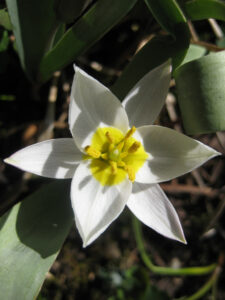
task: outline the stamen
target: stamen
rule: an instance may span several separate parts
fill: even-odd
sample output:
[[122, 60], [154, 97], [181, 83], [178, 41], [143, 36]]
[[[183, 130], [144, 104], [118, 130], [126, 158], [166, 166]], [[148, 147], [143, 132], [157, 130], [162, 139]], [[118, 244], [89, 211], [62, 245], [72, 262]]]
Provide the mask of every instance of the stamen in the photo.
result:
[[101, 152], [91, 146], [86, 146], [85, 149], [84, 149], [87, 154], [94, 158], [99, 158], [101, 156]]
[[126, 133], [125, 138], [126, 139], [130, 138], [134, 133], [136, 130], [135, 126], [131, 126], [133, 127]]
[[128, 154], [127, 152], [122, 152], [121, 154], [120, 152], [120, 157], [121, 159], [125, 158]]
[[117, 164], [118, 167], [125, 167], [126, 164], [124, 164], [126, 163], [122, 161], [118, 161]]
[[107, 153], [103, 153], [102, 155], [101, 153], [101, 158], [105, 160], [108, 160], [108, 154]]
[[135, 173], [134, 169], [130, 166], [127, 166], [127, 164], [124, 168], [127, 173], [128, 173], [128, 177], [131, 182], [134, 182], [135, 178]]
[[105, 134], [105, 135], [107, 138], [110, 144], [113, 144], [114, 143], [114, 139], [112, 135], [107, 131]]
[[129, 153], [135, 153], [141, 145], [141, 143], [137, 141], [136, 141], [129, 147], [128, 152]]
[[121, 141], [117, 146], [117, 148], [119, 151], [120, 152], [121, 152], [124, 146], [124, 141]]
[[111, 166], [112, 173], [114, 176], [117, 172], [117, 163], [114, 161], [109, 161], [109, 163]]

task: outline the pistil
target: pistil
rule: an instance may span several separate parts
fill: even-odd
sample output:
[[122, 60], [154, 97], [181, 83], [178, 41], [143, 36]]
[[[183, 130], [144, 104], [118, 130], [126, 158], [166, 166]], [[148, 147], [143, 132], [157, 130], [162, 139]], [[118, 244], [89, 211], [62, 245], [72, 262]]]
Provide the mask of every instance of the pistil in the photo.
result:
[[[127, 177], [132, 182], [134, 182], [137, 170], [141, 167], [145, 160], [147, 156], [140, 142], [135, 139], [132, 136], [136, 130], [134, 126], [129, 129], [125, 135], [121, 133], [116, 129], [112, 128], [100, 129], [100, 127], [96, 133], [96, 137], [93, 137], [92, 144], [88, 146], [84, 149], [87, 155], [84, 159], [92, 159], [94, 164], [91, 164], [91, 169], [95, 177], [103, 184], [108, 184], [105, 182], [113, 182], [110, 184], [115, 184], [120, 182]], [[136, 159], [136, 153], [138, 150], [138, 162]], [[107, 180], [102, 177], [101, 172], [103, 173]], [[112, 175], [108, 177], [110, 173]]]

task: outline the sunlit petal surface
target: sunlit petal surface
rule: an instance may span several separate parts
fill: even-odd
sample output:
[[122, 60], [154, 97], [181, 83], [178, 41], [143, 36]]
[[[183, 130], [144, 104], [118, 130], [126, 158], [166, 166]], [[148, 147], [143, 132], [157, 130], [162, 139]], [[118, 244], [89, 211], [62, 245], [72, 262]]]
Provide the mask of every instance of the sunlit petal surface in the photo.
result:
[[152, 185], [150, 184], [146, 184], [134, 183], [133, 187], [133, 191], [127, 203], [128, 207], [139, 220], [159, 233], [169, 238], [177, 240], [186, 243], [185, 239], [181, 225], [177, 214], [175, 210], [167, 197], [160, 187], [160, 186], [156, 184]]
[[92, 176], [87, 162], [83, 162], [77, 169], [72, 182], [71, 191], [72, 206], [75, 214], [75, 219], [77, 227], [82, 238], [84, 247], [91, 243], [117, 218], [124, 208], [131, 193], [132, 183], [127, 179], [120, 184], [112, 186], [103, 186]]
[[76, 146], [72, 138], [63, 138], [57, 139], [49, 140], [32, 145], [22, 149], [18, 151], [4, 161], [25, 171], [29, 172], [46, 177], [63, 179], [64, 178], [72, 178], [76, 169], [82, 158], [82, 156], [79, 150]]
[[137, 129], [138, 134], [141, 136], [142, 142], [146, 152], [149, 153], [149, 157], [142, 167], [136, 175], [136, 181], [143, 183], [154, 183], [166, 181], [182, 175], [189, 172], [198, 167], [213, 157], [220, 155], [221, 154], [210, 147], [205, 145], [202, 143], [176, 131], [165, 127], [151, 125], [149, 126], [144, 126]]
[[69, 126], [76, 143], [81, 149], [90, 143], [91, 138], [93, 134], [98, 127], [103, 127], [112, 126], [117, 128], [124, 132], [126, 132], [128, 128], [128, 120], [126, 112], [119, 101], [109, 89], [77, 67], [75, 69], [75, 75], [72, 87], [71, 98], [69, 113]]
[[166, 96], [168, 92], [171, 74], [171, 69], [170, 60], [154, 69], [145, 75], [134, 87], [128, 94], [123, 101], [123, 105], [125, 108], [129, 118], [130, 125], [138, 127], [140, 126], [153, 124], [155, 120], [159, 114], [165, 101]]

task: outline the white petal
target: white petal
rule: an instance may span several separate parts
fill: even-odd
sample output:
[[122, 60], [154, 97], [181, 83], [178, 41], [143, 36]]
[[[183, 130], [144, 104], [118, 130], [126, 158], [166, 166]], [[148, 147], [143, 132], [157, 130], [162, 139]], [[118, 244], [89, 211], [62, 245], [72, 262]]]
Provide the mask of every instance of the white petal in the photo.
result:
[[159, 66], [148, 73], [140, 80], [128, 94], [123, 101], [123, 105], [125, 108], [129, 118], [130, 126], [134, 125], [137, 127], [145, 125], [149, 125], [153, 124], [160, 112], [164, 103], [169, 87], [171, 73], [171, 69], [170, 60]]
[[177, 240], [186, 243], [182, 228], [177, 214], [174, 208], [165, 194], [162, 190], [159, 185], [155, 184], [154, 185], [148, 184], [141, 184], [135, 182], [133, 185], [133, 189], [132, 194], [128, 200], [127, 205], [136, 217], [146, 225], [150, 227], [159, 233], [169, 238]]
[[138, 172], [136, 175], [136, 181], [144, 183], [154, 183], [166, 181], [182, 175], [189, 172], [198, 167], [213, 157], [220, 155], [221, 154], [210, 147], [205, 145], [202, 143], [176, 131], [165, 127], [151, 125], [149, 126], [144, 126], [137, 129], [137, 133], [142, 137], [142, 143], [145, 149], [145, 151], [149, 153], [149, 158]]
[[56, 139], [44, 141], [27, 147], [22, 149], [18, 151], [4, 161], [25, 171], [29, 172], [46, 177], [55, 178], [72, 178], [74, 174], [76, 168], [78, 164], [82, 158], [82, 154], [76, 146], [72, 138], [63, 138], [59, 139]]
[[71, 96], [71, 100], [69, 112], [69, 124], [71, 132], [77, 145], [81, 149], [90, 144], [90, 140], [97, 127], [107, 127], [111, 126], [119, 129], [125, 133], [128, 128], [128, 120], [126, 112], [119, 101], [109, 89], [77, 67], [75, 69], [75, 75], [72, 87]]
[[76, 224], [83, 241], [83, 245], [84, 247], [90, 244], [117, 218], [124, 208], [131, 192], [132, 186], [131, 182], [128, 180], [124, 180], [121, 184], [112, 186], [103, 186], [92, 176], [88, 167], [88, 163], [83, 162], [79, 166], [72, 181], [71, 192], [72, 206], [74, 211]]

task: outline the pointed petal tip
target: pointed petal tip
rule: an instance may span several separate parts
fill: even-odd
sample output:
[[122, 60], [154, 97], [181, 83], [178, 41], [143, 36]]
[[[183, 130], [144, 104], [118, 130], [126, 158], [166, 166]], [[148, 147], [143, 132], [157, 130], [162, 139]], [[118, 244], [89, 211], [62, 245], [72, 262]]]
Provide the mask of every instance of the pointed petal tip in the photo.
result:
[[223, 154], [215, 150], [215, 156], [219, 156], [223, 155]]
[[86, 242], [84, 240], [82, 247], [85, 248], [88, 246]]
[[4, 159], [3, 162], [11, 165], [16, 165], [16, 161], [10, 156], [10, 157]]
[[183, 244], [186, 245], [187, 245], [187, 241], [185, 237], [183, 232], [182, 227], [179, 230], [181, 231], [178, 233], [173, 232], [171, 236], [170, 234], [170, 236], [162, 233], [161, 234], [166, 237], [173, 240]]
[[187, 241], [185, 237], [182, 229], [181, 228], [182, 232], [181, 232], [178, 234], [173, 233], [173, 236], [169, 236], [165, 235], [164, 236], [177, 242], [181, 243], [185, 245], [187, 245]]
[[187, 241], [185, 237], [186, 236], [184, 236], [177, 241], [181, 242], [183, 244], [187, 245]]
[[73, 67], [76, 74], [76, 71], [79, 71], [80, 69], [74, 62]]
[[84, 239], [82, 246], [83, 248], [87, 248], [92, 242], [93, 241], [85, 240]]
[[223, 155], [223, 154], [219, 152], [208, 146], [209, 147], [211, 151], [209, 153], [208, 160], [216, 157], [219, 156]]

